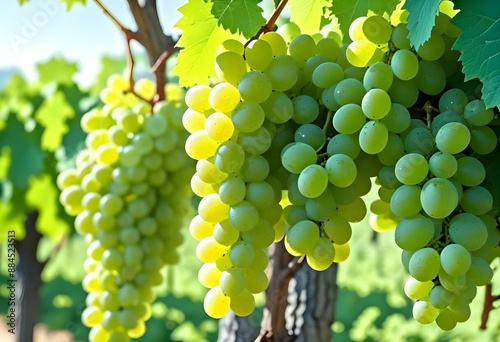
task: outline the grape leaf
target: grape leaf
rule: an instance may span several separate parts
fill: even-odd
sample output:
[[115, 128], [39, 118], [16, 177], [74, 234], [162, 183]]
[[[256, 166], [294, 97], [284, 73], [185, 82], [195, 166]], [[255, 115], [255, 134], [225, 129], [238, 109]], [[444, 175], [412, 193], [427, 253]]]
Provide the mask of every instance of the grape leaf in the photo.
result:
[[72, 63], [67, 61], [61, 57], [54, 57], [48, 61], [44, 63], [39, 63], [36, 65], [39, 75], [39, 82], [43, 85], [51, 82], [55, 82], [60, 84], [64, 84], [68, 85], [73, 83], [73, 75], [77, 72], [78, 68], [76, 63]]
[[56, 187], [53, 178], [48, 174], [44, 173], [30, 179], [29, 187], [25, 194], [26, 202], [30, 210], [38, 210], [40, 214], [37, 221], [37, 230], [44, 235], [56, 240], [68, 234], [70, 230], [69, 224], [59, 217], [59, 211], [63, 209], [59, 204], [59, 191]]
[[0, 150], [7, 146], [10, 150], [11, 160], [11, 166], [8, 174], [8, 178], [20, 191], [24, 191], [28, 184], [29, 178], [34, 175], [39, 174], [43, 168], [43, 161], [46, 156], [46, 152], [42, 151], [40, 144], [42, 129], [38, 124], [32, 131], [27, 132], [23, 123], [19, 122], [14, 115], [9, 115], [4, 130], [0, 132]]
[[75, 116], [74, 108], [68, 104], [64, 95], [61, 91], [56, 91], [53, 95], [45, 99], [45, 100], [38, 109], [35, 114], [35, 118], [45, 129], [41, 138], [41, 145], [42, 149], [53, 152], [61, 145], [62, 138], [68, 131], [67, 120]]
[[254, 36], [257, 32], [266, 22], [262, 15], [263, 9], [259, 6], [260, 0], [210, 0], [213, 4], [211, 12], [218, 20], [218, 24], [233, 33], [238, 33], [240, 32], [247, 38]]
[[370, 10], [377, 14], [381, 15], [385, 13], [391, 14], [394, 10], [399, 2], [399, 0], [334, 0], [330, 8], [330, 10], [338, 19], [341, 31], [347, 36], [349, 27], [353, 20], [361, 16], [367, 15], [369, 9]]
[[411, 45], [417, 49], [426, 41], [429, 39], [433, 27], [435, 23], [435, 18], [439, 12], [439, 6], [440, 0], [421, 0], [417, 1], [413, 0], [414, 1], [407, 1], [402, 7], [409, 12], [407, 25], [409, 32], [409, 38]]
[[212, 3], [206, 3], [202, 0], [189, 0], [187, 4], [178, 9], [184, 15], [174, 26], [184, 31], [176, 46], [183, 48], [178, 55], [177, 64], [171, 72], [179, 77], [179, 85], [184, 86], [190, 86], [196, 84], [208, 84], [209, 80], [209, 76], [213, 76], [215, 73], [214, 67], [216, 50], [223, 40], [229, 36], [229, 32], [218, 26], [217, 21], [211, 12]]
[[328, 6], [329, 2], [326, 0], [309, 0], [305, 1], [301, 0], [289, 0], [288, 5], [289, 3], [291, 15], [291, 20], [300, 26], [302, 33], [312, 34], [318, 32], [320, 28], [321, 21], [323, 14], [324, 7]]
[[72, 10], [71, 9], [74, 5], [79, 3], [86, 6], [87, 0], [60, 0], [61, 3], [66, 4], [66, 10], [68, 11]]
[[482, 92], [484, 101], [488, 107], [500, 107], [500, 8], [496, 0], [487, 0], [479, 2], [475, 2], [460, 0], [456, 0], [455, 5], [461, 10], [451, 21], [462, 30], [462, 34], [458, 38], [455, 43], [453, 48], [461, 52], [460, 60], [463, 62], [463, 71], [466, 81], [474, 78], [478, 78], [482, 82], [483, 86]]

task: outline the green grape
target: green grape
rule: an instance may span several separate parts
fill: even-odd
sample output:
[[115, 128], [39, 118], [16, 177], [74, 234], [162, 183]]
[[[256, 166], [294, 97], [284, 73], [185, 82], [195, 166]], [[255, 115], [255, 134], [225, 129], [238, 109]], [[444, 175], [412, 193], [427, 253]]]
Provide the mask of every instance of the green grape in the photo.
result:
[[319, 106], [316, 100], [310, 96], [306, 95], [300, 95], [293, 98], [292, 102], [294, 111], [292, 118], [296, 123], [303, 124], [311, 123], [318, 117], [319, 113]]
[[271, 63], [273, 59], [273, 52], [271, 46], [267, 41], [260, 39], [256, 39], [249, 42], [249, 43], [245, 48], [245, 58], [246, 62], [251, 69], [260, 71], [264, 71]]
[[465, 274], [468, 270], [470, 266], [471, 262], [471, 256], [469, 251], [465, 247], [460, 244], [449, 244], [443, 248], [440, 254], [441, 265], [444, 271], [449, 275], [453, 277], [457, 277]]
[[285, 242], [285, 246], [288, 252], [289, 252], [293, 255], [304, 255], [312, 248], [316, 245], [319, 238], [319, 231], [318, 226], [313, 222], [308, 220], [304, 220], [298, 222], [292, 226], [291, 226], [286, 235]]
[[295, 132], [294, 137], [295, 142], [300, 142], [308, 144], [316, 150], [320, 149], [324, 144], [326, 140], [325, 133], [322, 128], [316, 125], [312, 124], [305, 124], [298, 127]]
[[445, 50], [445, 44], [442, 36], [433, 31], [432, 30], [430, 38], [426, 41], [417, 49], [417, 53], [423, 60], [430, 61], [434, 61], [440, 58], [443, 54]]
[[480, 258], [473, 256], [471, 259], [471, 264], [469, 269], [466, 274], [468, 278], [472, 280], [476, 286], [483, 286], [489, 283], [493, 276], [493, 271], [490, 266], [488, 262]]
[[206, 119], [205, 124], [205, 131], [209, 137], [218, 142], [224, 142], [230, 139], [233, 134], [234, 130], [234, 125], [230, 117], [223, 113], [217, 112], [212, 114]]
[[314, 85], [315, 85], [319, 88], [327, 88], [339, 82], [344, 79], [344, 70], [336, 63], [330, 62], [326, 62], [319, 65], [315, 68], [311, 78]]
[[386, 116], [391, 108], [391, 100], [388, 94], [384, 90], [380, 89], [371, 89], [364, 95], [362, 101], [361, 105], [363, 112], [368, 119], [375, 120], [379, 120]]
[[248, 202], [243, 200], [230, 207], [229, 212], [229, 219], [231, 223], [234, 227], [240, 231], [247, 231], [253, 228], [257, 223], [259, 219], [259, 214], [255, 206]]
[[437, 133], [436, 138], [436, 146], [440, 151], [452, 154], [456, 154], [463, 151], [467, 147], [469, 143], [471, 138], [469, 129], [464, 125], [460, 123], [456, 122], [451, 122], [442, 126]]
[[389, 96], [390, 96], [393, 103], [397, 103], [402, 105], [407, 108], [412, 107], [416, 102], [418, 98], [419, 94], [419, 88], [417, 84], [414, 79], [407, 81], [399, 80], [396, 76], [393, 80], [391, 87], [388, 92]]
[[429, 324], [435, 321], [438, 316], [439, 316], [440, 310], [436, 308], [429, 302], [425, 298], [414, 303], [413, 309], [412, 310], [412, 314], [414, 318], [418, 323], [423, 324]]
[[330, 157], [335, 154], [344, 154], [348, 156], [352, 159], [355, 159], [359, 154], [361, 150], [358, 141], [358, 137], [356, 134], [348, 135], [342, 134], [338, 134], [330, 138], [332, 139], [328, 142], [327, 149], [327, 153]]
[[269, 282], [265, 272], [262, 270], [257, 270], [248, 268], [245, 269], [246, 279], [246, 289], [251, 293], [260, 293], [266, 290], [268, 286]]
[[315, 246], [310, 249], [306, 254], [306, 260], [309, 266], [313, 269], [317, 271], [321, 271], [325, 270], [333, 263], [335, 255], [335, 251], [332, 243], [329, 239], [324, 237], [320, 237], [317, 242]]
[[405, 150], [403, 142], [399, 135], [390, 132], [388, 136], [388, 141], [385, 148], [380, 152], [377, 156], [381, 163], [388, 166], [392, 166], [396, 165], [397, 161], [404, 155], [404, 150]]
[[484, 166], [477, 158], [467, 156], [457, 159], [457, 170], [453, 177], [457, 181], [464, 186], [472, 187], [480, 184], [484, 181], [486, 172]]
[[219, 280], [221, 273], [221, 271], [217, 268], [215, 263], [206, 263], [201, 266], [198, 273], [198, 279], [201, 285], [208, 288], [212, 288], [218, 286], [219, 284]]
[[334, 244], [333, 244], [335, 252], [334, 262], [337, 263], [339, 263], [345, 261], [348, 257], [350, 253], [350, 248], [349, 244], [340, 245]]
[[314, 40], [310, 35], [304, 34], [300, 34], [293, 39], [290, 43], [289, 48], [289, 54], [297, 60], [300, 64], [305, 62], [308, 58], [312, 57], [315, 53], [316, 48], [316, 44]]
[[291, 119], [294, 112], [294, 106], [292, 100], [287, 96], [283, 93], [279, 92], [274, 92], [270, 94], [267, 100], [262, 103], [261, 105], [265, 112], [266, 118], [275, 123], [282, 123], [286, 122]]
[[471, 135], [470, 146], [475, 153], [482, 154], [488, 154], [494, 151], [498, 143], [498, 139], [496, 134], [494, 130], [487, 126], [480, 126], [471, 128]]
[[465, 287], [466, 283], [466, 277], [465, 275], [455, 276], [455, 277], [450, 275], [443, 270], [445, 269], [441, 269], [439, 272], [439, 281], [442, 286], [450, 291], [455, 292], [462, 290]]
[[230, 306], [231, 310], [238, 316], [243, 317], [250, 315], [254, 311], [255, 307], [255, 299], [251, 292], [244, 288], [238, 295], [231, 297], [231, 301]]
[[389, 132], [396, 133], [401, 133], [407, 129], [410, 126], [411, 118], [409, 111], [402, 104], [396, 103], [392, 103], [389, 111], [386, 116], [381, 119], [381, 123], [383, 123], [387, 128]]
[[439, 327], [441, 329], [445, 331], [450, 331], [455, 328], [456, 324], [457, 326], [457, 321], [454, 314], [452, 310], [446, 309], [441, 309], [439, 315], [436, 319], [436, 323]]
[[256, 131], [248, 133], [238, 133], [238, 142], [246, 152], [253, 154], [262, 154], [268, 150], [271, 146], [273, 137], [268, 129], [264, 127], [259, 127]]
[[230, 177], [221, 182], [218, 192], [221, 201], [229, 205], [233, 205], [239, 202], [245, 198], [246, 191], [246, 187], [245, 183], [242, 179], [234, 177]]
[[237, 53], [242, 54], [244, 53], [244, 48], [243, 44], [239, 41], [234, 39], [226, 39], [219, 47], [217, 50], [217, 55], [221, 54], [222, 52], [229, 51], [233, 51]]
[[429, 160], [429, 168], [432, 174], [437, 177], [446, 179], [452, 177], [456, 173], [457, 169], [457, 160], [452, 154], [444, 152], [435, 152]]
[[390, 199], [390, 203], [391, 211], [398, 216], [405, 218], [410, 217], [419, 213], [422, 208], [420, 200], [421, 192], [421, 187], [414, 185], [402, 185], [394, 191]]
[[258, 182], [251, 182], [246, 185], [245, 199], [252, 204], [257, 208], [261, 208], [268, 207], [274, 201], [275, 195], [273, 187], [269, 183], [265, 181], [260, 181]]
[[229, 250], [229, 257], [232, 264], [236, 267], [242, 268], [247, 267], [251, 264], [255, 257], [255, 249], [251, 243], [244, 241], [239, 241], [232, 245]]
[[365, 75], [367, 71], [367, 69], [365, 68], [363, 68], [351, 66], [344, 70], [345, 78], [344, 76], [345, 79], [350, 78], [358, 80], [364, 84], [363, 81]]
[[438, 285], [439, 286], [436, 286], [430, 291], [429, 296], [429, 300], [432, 306], [438, 309], [444, 309], [455, 299], [456, 295], [452, 292], [446, 289], [442, 286]]
[[415, 153], [409, 153], [404, 156], [396, 163], [395, 170], [395, 174], [398, 180], [402, 183], [408, 185], [415, 185], [420, 183], [426, 178], [429, 171], [429, 166], [426, 159], [422, 155]]
[[409, 32], [407, 28], [406, 23], [399, 23], [393, 30], [391, 38], [392, 43], [396, 46], [395, 47], [401, 50], [404, 49], [410, 49], [411, 47], [410, 40], [407, 38], [409, 34]]
[[448, 180], [441, 178], [431, 178], [423, 185], [420, 198], [423, 210], [432, 218], [441, 219], [446, 217], [451, 214], [458, 204], [458, 194], [453, 184]]
[[366, 117], [364, 112], [360, 106], [356, 104], [346, 104], [339, 108], [335, 113], [333, 117], [333, 127], [340, 133], [348, 135], [358, 132], [363, 126], [366, 122]]
[[336, 207], [336, 203], [332, 193], [328, 187], [321, 195], [315, 198], [306, 200], [305, 207], [308, 217], [315, 221], [324, 221], [328, 219], [332, 212]]
[[414, 252], [411, 256], [409, 263], [409, 271], [412, 277], [422, 282], [433, 280], [438, 274], [440, 267], [440, 261], [439, 254], [436, 250], [432, 248], [427, 247], [418, 250]]
[[231, 118], [233, 122], [235, 128], [242, 132], [247, 133], [256, 131], [261, 126], [265, 119], [265, 115], [264, 111], [260, 105], [256, 103], [252, 102], [241, 102], [235, 109], [232, 114]]
[[324, 37], [326, 38], [321, 38], [316, 44], [316, 55], [319, 56], [325, 56], [334, 60], [337, 58], [339, 50], [339, 44], [334, 38], [330, 37]]
[[328, 173], [326, 169], [321, 166], [316, 164], [312, 164], [303, 169], [300, 174], [298, 180], [298, 189], [302, 195], [308, 198], [314, 198], [320, 196], [325, 190], [328, 184]]
[[472, 251], [479, 249], [486, 243], [488, 235], [488, 231], [486, 226], [481, 219], [480, 219], [475, 215], [468, 213], [460, 213], [452, 218], [449, 223], [449, 234], [452, 241], [465, 247], [467, 250]]
[[407, 81], [413, 79], [417, 74], [419, 69], [419, 65], [418, 60], [414, 53], [407, 49], [403, 49], [395, 52], [391, 59], [390, 66], [395, 76], [401, 80]]
[[430, 95], [436, 95], [442, 92], [446, 85], [446, 77], [445, 73], [443, 69], [439, 63], [425, 60], [419, 61], [419, 67], [418, 72], [414, 79], [418, 88], [424, 93]]
[[[215, 68], [216, 74], [222, 81], [226, 81], [234, 86], [236, 86], [247, 71], [247, 64], [243, 58], [242, 54], [232, 51], [225, 51], [218, 55], [216, 58]], [[206, 110], [204, 106], [200, 106], [200, 112], [204, 112]], [[188, 105], [188, 107], [192, 107]]]
[[410, 251], [414, 251], [419, 250], [427, 245], [431, 240], [434, 234], [434, 226], [431, 220], [417, 213], [416, 215], [403, 218], [397, 225], [395, 232], [395, 243], [402, 249]]
[[301, 31], [298, 25], [292, 22], [288, 22], [283, 25], [280, 26], [276, 32], [278, 34], [284, 39], [287, 44], [288, 44], [296, 37], [301, 34]]
[[373, 89], [379, 89], [383, 90], [387, 92], [390, 88], [393, 81], [394, 75], [392, 70], [390, 66], [385, 63], [381, 62], [377, 62], [369, 67], [363, 77], [363, 85], [366, 91]]
[[337, 213], [342, 216], [348, 221], [352, 223], [361, 222], [366, 215], [367, 209], [365, 203], [359, 196], [353, 202], [347, 205], [337, 205]]
[[383, 59], [384, 52], [375, 44], [368, 40], [355, 40], [347, 46], [346, 55], [347, 59], [349, 63], [356, 67], [365, 67], [380, 61]]
[[284, 211], [283, 212], [283, 217], [286, 223], [291, 226], [295, 224], [300, 221], [309, 219], [308, 218], [307, 213], [305, 206], [305, 202], [304, 200], [304, 204], [300, 206], [298, 204], [296, 205], [292, 205], [285, 207]]
[[491, 193], [485, 188], [480, 186], [473, 186], [475, 187], [470, 187], [463, 191], [462, 196], [460, 201], [460, 205], [462, 209], [471, 214], [479, 216], [488, 213], [493, 207], [493, 197]]
[[197, 85], [190, 88], [187, 92], [185, 97], [185, 101], [188, 107], [199, 112], [203, 112], [210, 109], [209, 97], [211, 90], [210, 86], [202, 85]]
[[227, 252], [227, 246], [224, 246], [218, 243], [212, 236], [208, 236], [200, 241], [197, 246], [196, 251], [196, 255], [199, 260], [205, 263], [215, 262], [222, 255]]
[[243, 164], [240, 170], [240, 174], [245, 181], [250, 182], [254, 182], [264, 180], [269, 174], [269, 164], [265, 158], [259, 155], [247, 155]]
[[463, 90], [457, 88], [453, 88], [448, 90], [440, 96], [438, 107], [439, 107], [439, 112], [442, 113], [448, 111], [454, 112], [460, 114], [464, 114], [465, 109], [468, 103], [468, 99], [467, 96]]
[[298, 79], [299, 75], [299, 67], [297, 63], [294, 58], [288, 55], [280, 55], [276, 56], [268, 67], [264, 72], [270, 79], [272, 84], [273, 90], [278, 91], [285, 91], [290, 89], [294, 86]]
[[273, 56], [283, 55], [287, 53], [287, 44], [283, 38], [279, 33], [271, 31], [266, 33], [259, 38], [269, 43], [272, 49]]
[[316, 68], [323, 63], [334, 62], [335, 58], [329, 58], [328, 56], [319, 54], [321, 55], [316, 55], [309, 58], [305, 63], [302, 69], [304, 75], [308, 80], [312, 80], [312, 76]]
[[245, 288], [245, 276], [242, 270], [237, 268], [232, 268], [221, 272], [220, 279], [220, 288], [226, 296], [233, 297], [237, 295], [242, 292]]
[[430, 292], [434, 285], [432, 281], [427, 281], [423, 282], [419, 281], [412, 277], [409, 277], [406, 281], [404, 285], [404, 291], [407, 297], [414, 300], [419, 300], [424, 298], [428, 296]]
[[223, 293], [220, 287], [216, 286], [208, 291], [209, 292], [205, 295], [204, 304], [204, 309], [207, 314], [211, 317], [216, 319], [221, 318], [226, 315], [230, 308], [230, 303], [231, 299]]
[[337, 84], [335, 84], [323, 90], [321, 94], [321, 101], [324, 106], [329, 110], [333, 111], [337, 111], [340, 107], [335, 98], [335, 95]]
[[229, 206], [227, 204], [223, 203], [218, 194], [209, 194], [202, 199], [199, 204], [198, 209], [199, 214], [201, 218], [207, 222], [214, 223], [220, 222], [228, 217]]
[[252, 244], [256, 248], [266, 248], [270, 246], [274, 241], [275, 236], [275, 232], [273, 227], [268, 221], [263, 219], [259, 219], [259, 222], [251, 230], [242, 232], [241, 236], [243, 240]]
[[231, 174], [235, 173], [240, 170], [245, 160], [245, 153], [240, 145], [235, 142], [231, 141], [227, 141], [221, 144], [220, 144], [216, 151], [214, 161], [215, 166], [221, 171], [226, 173]]
[[488, 124], [492, 121], [494, 116], [494, 112], [492, 108], [486, 108], [485, 101], [478, 99], [470, 102], [466, 105], [463, 112], [464, 116], [468, 123], [475, 126], [484, 126]]
[[348, 78], [339, 82], [335, 88], [334, 94], [334, 98], [337, 104], [341, 106], [351, 103], [361, 105], [361, 102], [366, 91], [365, 90], [362, 82], [358, 80], [350, 78]]
[[293, 173], [298, 174], [305, 168], [310, 165], [316, 163], [317, 158], [316, 151], [309, 145], [298, 142], [300, 143], [295, 143], [283, 152], [281, 159], [284, 168]]
[[388, 189], [394, 190], [401, 186], [402, 185], [398, 180], [395, 174], [395, 167], [393, 166], [383, 166], [379, 171], [377, 178], [378, 183], [383, 187], [387, 188]]
[[233, 244], [239, 239], [240, 235], [238, 230], [232, 226], [229, 220], [225, 220], [218, 223], [214, 226], [212, 234], [214, 238], [219, 244], [228, 246]]
[[[215, 110], [221, 112], [231, 112], [236, 106], [240, 100], [240, 95], [241, 91], [239, 91], [240, 83], [237, 88], [229, 83], [224, 82], [216, 85], [212, 89], [209, 96], [209, 102], [211, 107]], [[247, 73], [240, 82], [242, 82], [246, 78], [249, 73]], [[248, 91], [247, 87], [241, 86], [246, 90]], [[243, 93], [241, 96], [243, 97]], [[270, 83], [269, 86], [270, 89]], [[244, 94], [247, 95], [247, 93]]]
[[431, 124], [431, 131], [434, 136], [436, 136], [439, 129], [445, 125], [445, 124], [454, 122], [461, 123], [465, 125], [467, 124], [465, 120], [464, 120], [462, 116], [454, 112], [448, 111], [446, 111], [436, 116], [433, 120]]
[[208, 136], [208, 135], [204, 130], [200, 130], [193, 133], [188, 137], [185, 143], [185, 150], [189, 157], [196, 160], [205, 159], [213, 156], [218, 146], [217, 142]]
[[384, 44], [388, 42], [391, 37], [392, 29], [391, 25], [384, 17], [377, 15], [366, 17], [361, 17], [355, 20], [351, 25], [349, 30], [349, 34], [352, 40], [362, 39], [366, 39], [376, 44]]
[[388, 131], [385, 125], [378, 121], [368, 121], [362, 128], [359, 135], [359, 144], [362, 150], [366, 153], [371, 154], [375, 154], [379, 153], [384, 149], [387, 144], [388, 138]]
[[[268, 76], [260, 72], [256, 71], [250, 71], [243, 76], [239, 82], [237, 89], [241, 95], [241, 97], [244, 101], [248, 101], [257, 103], [261, 103], [267, 100], [271, 94], [272, 90], [272, 86], [271, 81]], [[235, 96], [236, 105], [240, 99]]]
[[343, 245], [347, 243], [350, 239], [352, 235], [352, 231], [350, 223], [343, 217], [336, 213], [332, 213], [327, 220], [323, 222], [322, 228], [332, 242], [338, 245]]
[[328, 177], [329, 181], [334, 185], [340, 187], [347, 187], [353, 183], [357, 175], [357, 170], [356, 165], [352, 159], [349, 156], [341, 154], [337, 154], [330, 156], [326, 162], [325, 167]]

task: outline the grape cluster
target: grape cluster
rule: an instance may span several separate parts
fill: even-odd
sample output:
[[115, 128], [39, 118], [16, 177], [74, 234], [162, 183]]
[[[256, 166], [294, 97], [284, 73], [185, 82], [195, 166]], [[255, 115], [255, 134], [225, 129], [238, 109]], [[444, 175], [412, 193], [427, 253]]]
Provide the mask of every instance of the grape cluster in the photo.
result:
[[[443, 0], [430, 39], [417, 49], [411, 48], [403, 9], [389, 19], [375, 15], [357, 18], [348, 29], [352, 42], [343, 44], [338, 33], [325, 31], [314, 35], [302, 34], [297, 24], [289, 23], [244, 45], [233, 39], [226, 40], [217, 51], [215, 71], [221, 82], [214, 86], [196, 85], [185, 95], [188, 108], [183, 117], [184, 126], [191, 134], [186, 143], [187, 154], [199, 162], [191, 183], [192, 189], [202, 199], [190, 227], [191, 235], [199, 241], [197, 255], [205, 264], [199, 272], [200, 282], [210, 289], [205, 300], [205, 310], [213, 317], [222, 317], [230, 308], [238, 315], [248, 315], [255, 305], [248, 292], [253, 293], [256, 269], [262, 277], [261, 292], [268, 285], [263, 270], [267, 262], [265, 248], [274, 241], [282, 240], [287, 251], [294, 256], [304, 256], [311, 269], [322, 270], [348, 257], [352, 223], [361, 221], [368, 212], [363, 197], [371, 190], [373, 178], [378, 186], [379, 198], [370, 204], [370, 225], [377, 231], [395, 230], [396, 244], [403, 249], [403, 264], [411, 276], [404, 291], [415, 301], [414, 316], [421, 323], [435, 322], [446, 331], [467, 319], [468, 308], [477, 288], [490, 281], [492, 273], [489, 263], [497, 253], [500, 237], [495, 218], [488, 214], [493, 204], [491, 193], [481, 185], [485, 177], [484, 166], [473, 156], [491, 153], [497, 145], [497, 136], [489, 126], [495, 113], [482, 100], [470, 98], [456, 87], [445, 91], [449, 77], [458, 71], [458, 52], [450, 50], [460, 31], [450, 22], [452, 3]], [[433, 97], [441, 94], [439, 102]]]
[[182, 229], [191, 211], [191, 192], [189, 188], [189, 180], [195, 166], [183, 150], [187, 135], [182, 128], [182, 115], [185, 110], [182, 90], [174, 85], [165, 87], [170, 100], [158, 102], [153, 106], [148, 102], [156, 92], [153, 81], [145, 79], [138, 81], [134, 88], [136, 95], [128, 91], [128, 82], [121, 75], [113, 75], [108, 80], [108, 87], [101, 92], [101, 98], [105, 104], [102, 108], [96, 108], [82, 116], [81, 127], [88, 134], [85, 142], [86, 148], [79, 153], [76, 159], [76, 168], [68, 168], [58, 175], [58, 185], [61, 190], [60, 200], [68, 214], [76, 216], [74, 229], [88, 238], [89, 244], [84, 268], [87, 273], [83, 281], [83, 287], [88, 293], [85, 309], [82, 314], [82, 322], [91, 329], [89, 341], [125, 341], [142, 336], [145, 331], [145, 322], [151, 315], [151, 304], [155, 298], [153, 288], [163, 282], [161, 271], [165, 264], [176, 264], [179, 258], [176, 249], [183, 241]]

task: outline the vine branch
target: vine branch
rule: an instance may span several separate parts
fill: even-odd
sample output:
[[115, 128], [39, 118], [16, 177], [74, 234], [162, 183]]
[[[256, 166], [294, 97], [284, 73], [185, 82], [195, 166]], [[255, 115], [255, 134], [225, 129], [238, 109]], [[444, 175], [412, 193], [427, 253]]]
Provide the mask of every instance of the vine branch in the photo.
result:
[[486, 285], [485, 290], [485, 298], [481, 319], [480, 329], [485, 330], [487, 326], [487, 322], [489, 317], [490, 312], [494, 309], [493, 303], [496, 301], [500, 300], [500, 296], [493, 296], [492, 293], [492, 284], [490, 283]]
[[263, 25], [255, 35], [247, 41], [244, 47], [248, 46], [248, 45], [251, 41], [259, 38], [261, 34], [273, 31], [273, 28], [276, 21], [283, 10], [288, 1], [289, 0], [281, 0], [274, 11], [272, 15], [269, 19], [265, 25]]

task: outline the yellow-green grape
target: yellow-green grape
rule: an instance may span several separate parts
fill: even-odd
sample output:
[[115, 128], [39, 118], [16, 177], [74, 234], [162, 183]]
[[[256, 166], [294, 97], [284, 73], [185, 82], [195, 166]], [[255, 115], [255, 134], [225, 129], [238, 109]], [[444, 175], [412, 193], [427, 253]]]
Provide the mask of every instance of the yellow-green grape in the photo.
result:
[[208, 291], [205, 297], [204, 302], [204, 307], [205, 311], [210, 317], [218, 319], [226, 315], [230, 308], [231, 298], [225, 295], [222, 291], [220, 287], [216, 286]]

